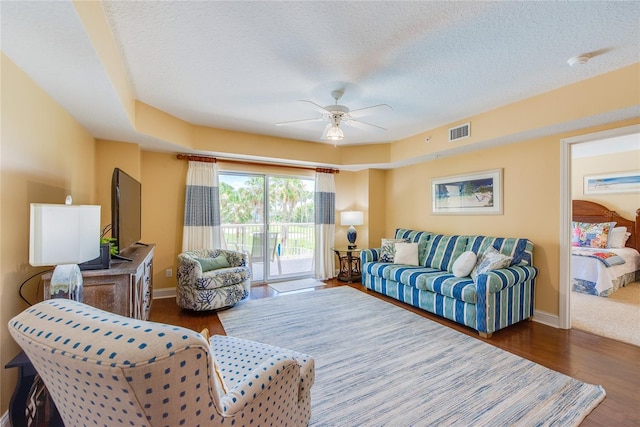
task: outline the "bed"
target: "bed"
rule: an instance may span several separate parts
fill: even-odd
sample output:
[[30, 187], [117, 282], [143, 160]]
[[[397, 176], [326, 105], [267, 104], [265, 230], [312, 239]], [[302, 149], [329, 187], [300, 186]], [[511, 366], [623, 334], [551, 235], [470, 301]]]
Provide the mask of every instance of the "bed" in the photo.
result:
[[574, 222], [596, 224], [615, 222], [615, 227], [625, 227], [630, 234], [623, 248], [599, 248], [572, 247], [571, 267], [572, 287], [573, 291], [606, 297], [627, 284], [640, 279], [640, 208], [635, 213], [635, 221], [628, 220], [604, 206], [594, 202], [579, 200], [573, 200], [572, 205], [573, 214], [572, 218]]

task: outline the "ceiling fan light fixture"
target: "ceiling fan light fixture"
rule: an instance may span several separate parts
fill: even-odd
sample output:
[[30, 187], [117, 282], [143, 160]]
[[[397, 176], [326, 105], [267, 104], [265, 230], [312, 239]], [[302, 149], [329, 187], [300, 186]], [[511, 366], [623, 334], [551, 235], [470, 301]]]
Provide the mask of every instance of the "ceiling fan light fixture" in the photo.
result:
[[326, 139], [336, 141], [342, 140], [344, 137], [343, 131], [340, 128], [338, 124], [334, 124], [329, 130], [326, 135]]

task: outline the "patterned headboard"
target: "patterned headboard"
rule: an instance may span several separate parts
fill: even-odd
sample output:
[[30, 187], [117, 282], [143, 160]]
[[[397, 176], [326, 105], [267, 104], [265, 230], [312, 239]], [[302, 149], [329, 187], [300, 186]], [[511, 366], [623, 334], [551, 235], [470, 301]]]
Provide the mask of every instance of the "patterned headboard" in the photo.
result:
[[640, 251], [640, 220], [640, 208], [635, 211], [635, 221], [629, 220], [621, 216], [615, 211], [613, 211], [602, 205], [594, 202], [583, 200], [572, 200], [572, 220], [577, 222], [598, 223], [615, 221], [617, 226], [626, 226], [628, 231], [631, 235], [626, 243], [626, 247], [630, 247]]

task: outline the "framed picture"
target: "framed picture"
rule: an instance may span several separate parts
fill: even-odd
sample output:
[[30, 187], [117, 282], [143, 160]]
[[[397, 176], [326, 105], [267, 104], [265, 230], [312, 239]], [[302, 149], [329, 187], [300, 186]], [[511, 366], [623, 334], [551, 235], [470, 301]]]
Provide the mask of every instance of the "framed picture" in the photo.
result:
[[502, 169], [431, 179], [432, 194], [432, 213], [437, 214], [502, 214]]
[[620, 193], [627, 193], [640, 192], [640, 171], [631, 171], [629, 172], [619, 172], [607, 174], [587, 176], [584, 177], [584, 194], [597, 194]]

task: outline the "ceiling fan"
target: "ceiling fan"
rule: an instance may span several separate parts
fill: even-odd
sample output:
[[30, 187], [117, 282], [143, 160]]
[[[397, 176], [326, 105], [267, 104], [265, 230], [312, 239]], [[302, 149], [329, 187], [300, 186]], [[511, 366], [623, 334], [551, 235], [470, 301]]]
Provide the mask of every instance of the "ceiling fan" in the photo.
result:
[[382, 104], [351, 110], [346, 106], [338, 104], [338, 102], [344, 94], [344, 90], [335, 90], [330, 93], [335, 100], [335, 104], [326, 106], [322, 106], [312, 101], [306, 100], [300, 100], [300, 102], [305, 102], [313, 105], [323, 116], [320, 117], [276, 123], [276, 126], [282, 126], [308, 122], [321, 121], [329, 121], [322, 134], [321, 139], [326, 139], [334, 141], [342, 140], [344, 136], [343, 132], [340, 126], [343, 124], [364, 129], [369, 128], [376, 128], [382, 130], [386, 130], [385, 128], [359, 120], [359, 117], [384, 111], [393, 110], [388, 104]]

